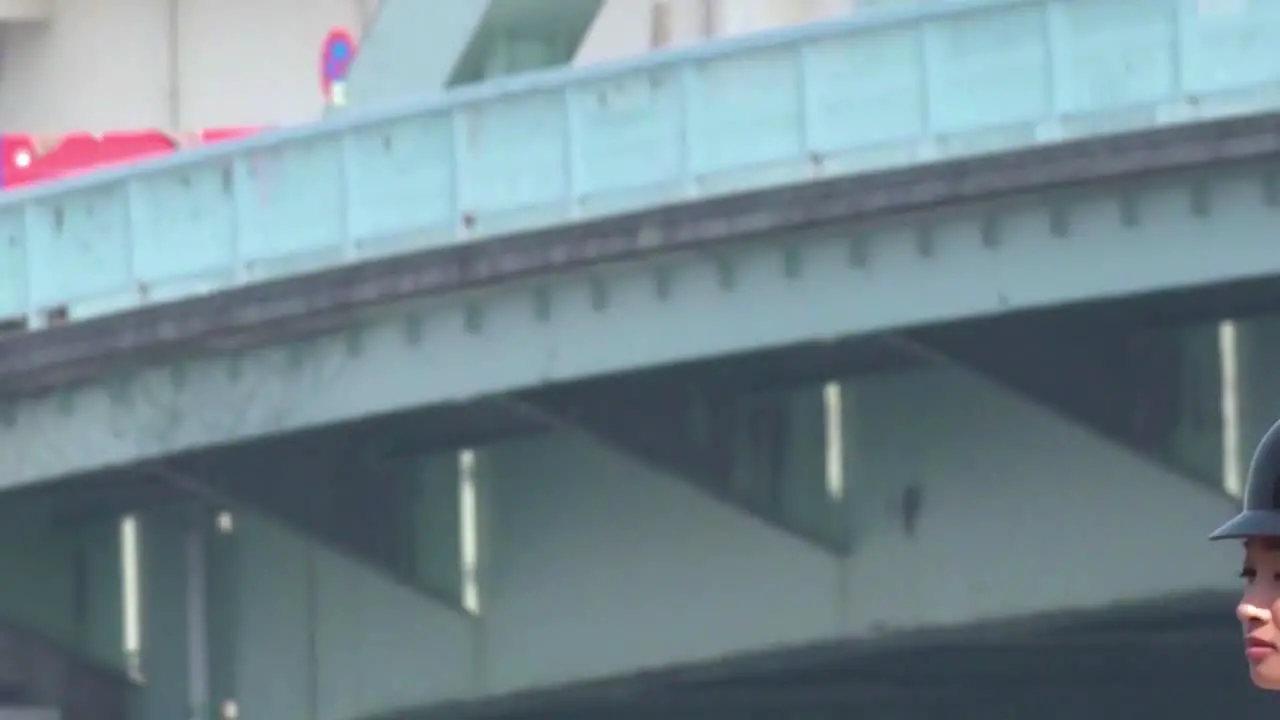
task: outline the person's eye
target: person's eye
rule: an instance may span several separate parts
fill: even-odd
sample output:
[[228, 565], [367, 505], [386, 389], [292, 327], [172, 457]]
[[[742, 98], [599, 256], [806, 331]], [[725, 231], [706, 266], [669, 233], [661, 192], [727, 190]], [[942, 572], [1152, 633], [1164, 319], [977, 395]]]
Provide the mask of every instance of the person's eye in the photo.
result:
[[1257, 575], [1256, 569], [1246, 567], [1241, 570], [1240, 577], [1246, 580], [1246, 582], [1252, 582], [1256, 579]]

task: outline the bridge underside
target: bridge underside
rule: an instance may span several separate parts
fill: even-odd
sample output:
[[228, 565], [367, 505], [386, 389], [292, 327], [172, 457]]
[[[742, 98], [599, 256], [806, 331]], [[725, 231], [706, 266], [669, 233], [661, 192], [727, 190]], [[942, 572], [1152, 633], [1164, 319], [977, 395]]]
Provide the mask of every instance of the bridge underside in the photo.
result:
[[[821, 338], [867, 337], [897, 330], [1161, 292], [1274, 278], [1278, 272], [1267, 232], [1280, 208], [1280, 178], [1266, 159], [1278, 150], [1273, 118], [1252, 118], [1143, 134], [706, 201], [574, 227], [513, 236], [309, 275], [5, 338], [0, 369], [0, 450], [9, 487], [211, 448], [435, 406], [718, 358], [780, 351]], [[925, 338], [961, 364], [987, 363], [960, 338]], [[588, 415], [600, 409], [563, 407], [564, 398], [536, 411], [563, 425], [566, 410]], [[1020, 377], [1018, 386], [1043, 385], [1045, 378]]]
[[1059, 720], [1132, 718], [1136, 708], [1155, 717], [1181, 719], [1226, 713], [1239, 718], [1265, 718], [1274, 714], [1275, 700], [1248, 687], [1231, 618], [1222, 610], [1232, 602], [1232, 596], [1207, 594], [1102, 611], [1048, 614], [1019, 620], [907, 635], [882, 642], [833, 643], [803, 649], [672, 669], [538, 693], [432, 709], [412, 709], [376, 716], [376, 720], [519, 720], [538, 718], [706, 719], [715, 718], [873, 717], [883, 719], [1029, 717]]
[[[645, 218], [634, 234], [594, 238], [619, 256], [556, 254], [558, 238], [495, 240], [513, 253], [404, 259], [400, 276], [382, 266], [299, 280], [10, 339], [0, 358], [5, 388], [109, 375], [134, 342], [213, 354], [0, 406], [0, 442], [13, 491], [0, 508], [0, 616], [146, 682], [137, 712], [159, 720], [215, 707], [286, 720], [345, 720], [403, 706], [437, 704], [751, 652], [1072, 608], [1096, 608], [1230, 586], [1235, 550], [1202, 540], [1233, 509], [1247, 450], [1275, 416], [1272, 360], [1280, 343], [1280, 287], [1265, 235], [1280, 199], [1274, 174], [1259, 162], [1068, 194], [1058, 184], [1087, 181], [1069, 150], [1055, 149], [1039, 172], [1044, 198], [1016, 198], [1007, 214], [915, 216], [929, 207], [1015, 186], [1027, 158], [950, 166], [938, 175], [870, 178], [885, 192], [848, 195], [859, 203], [900, 202], [904, 225], [867, 241], [844, 224], [818, 238], [707, 239], [709, 255], [637, 260]], [[1185, 132], [1169, 134], [1106, 166], [1104, 173], [1133, 176], [1275, 144], [1267, 120]], [[260, 321], [276, 308], [305, 308], [308, 291], [327, 299], [324, 327]], [[554, 287], [509, 283], [558, 258], [583, 271]], [[251, 344], [279, 331], [296, 338], [360, 319], [364, 328], [258, 352]], [[429, 318], [413, 298], [360, 294], [440, 282]], [[829, 221], [862, 211], [819, 187]], [[777, 195], [755, 220], [798, 224]], [[1215, 286], [1191, 257], [1220, 264]], [[685, 227], [747, 232], [698, 219]], [[671, 222], [668, 251], [687, 240]], [[628, 261], [598, 271], [583, 259]]]
[[[349, 720], [417, 706], [411, 717], [624, 717], [792, 716], [1131, 717], [1136, 706], [1168, 718], [1261, 712], [1244, 687], [1228, 609], [1234, 550], [1202, 539], [1232, 508], [1246, 451], [1274, 416], [1271, 360], [1280, 344], [1280, 289], [1271, 278], [1173, 294], [1157, 290], [1204, 280], [1195, 258], [1223, 258], [1216, 272], [1235, 281], [1277, 272], [1260, 236], [1280, 204], [1273, 117], [1105, 141], [1055, 148], [715, 202], [593, 224], [579, 237], [560, 231], [278, 283], [190, 303], [181, 321], [147, 323], [144, 312], [17, 339], [0, 356], [5, 390], [113, 373], [101, 346], [128, 358], [139, 341], [176, 353], [219, 354], [190, 377], [180, 361], [135, 382], [17, 400], [0, 411], [0, 442], [20, 469], [0, 513], [0, 618], [40, 641], [12, 645], [18, 664], [56, 669], [15, 677], [14, 702], [61, 706], [73, 720], [87, 706], [57, 690], [83, 681], [117, 718], [139, 679], [134, 720], [198, 717]], [[402, 48], [428, 53], [433, 76], [370, 90], [369, 99], [567, 59], [597, 6], [583, 0], [570, 30], [526, 43], [489, 22], [471, 51], [414, 43], [413, 22], [400, 24]], [[373, 304], [414, 303], [438, 293], [457, 358], [437, 373], [422, 347], [422, 318], [323, 340], [329, 356], [303, 344], [239, 362], [287, 323], [290, 339], [345, 325]], [[823, 647], [784, 658], [656, 676], [566, 696], [458, 709], [456, 702], [788, 647]], [[708, 250], [708, 261], [634, 270], [655, 243], [664, 251]], [[554, 355], [567, 326], [616, 332], [564, 359]], [[400, 343], [392, 382], [372, 382], [379, 339]], [[576, 287], [509, 287], [552, 270], [585, 271]], [[193, 411], [189, 383], [215, 405], [218, 387], [239, 387], [246, 402]], [[362, 394], [360, 377], [385, 400], [357, 422], [342, 396]], [[502, 3], [468, 2], [448, 22], [478, 28]], [[921, 634], [1017, 616], [1039, 618], [1012, 628]], [[1138, 604], [1122, 615], [1046, 620], [1047, 614]], [[244, 319], [272, 306], [300, 309], [274, 324]], [[1120, 273], [1091, 266], [1117, 238]], [[300, 381], [290, 392], [266, 367], [278, 361]], [[756, 333], [725, 332], [725, 317], [770, 328]], [[73, 672], [82, 658], [108, 669], [91, 681]], [[1174, 249], [1157, 269], [1143, 259], [1153, 247]], [[365, 372], [347, 386], [335, 356]], [[1113, 301], [1029, 311], [1094, 295]], [[487, 391], [447, 387], [451, 372]], [[1208, 599], [1173, 606], [1171, 598], [1206, 591]], [[424, 19], [430, 12], [402, 0], [395, 6]], [[300, 297], [324, 297], [325, 318]]]
[[[147, 715], [168, 716], [194, 704], [226, 703], [287, 720], [342, 720], [411, 705], [432, 705], [785, 646], [892, 637], [911, 628], [955, 626], [1014, 615], [1137, 602], [1232, 586], [1235, 549], [1204, 543], [1205, 533], [1232, 511], [1231, 475], [1273, 414], [1266, 361], [1280, 342], [1279, 299], [1273, 283], [1257, 283], [803, 345], [390, 415], [264, 441], [182, 455], [9, 494], [6, 508], [42, 522], [3, 525], [4, 547], [20, 549], [0, 598], [7, 616], [125, 666], [134, 661], [111, 643], [124, 623], [118, 562], [103, 539], [125, 514], [140, 525], [142, 645], [137, 651]], [[1045, 687], [1065, 708], [1085, 701], [1071, 687]], [[961, 689], [942, 687], [912, 702], [941, 704]], [[1030, 684], [1006, 702], [1030, 703]], [[900, 703], [893, 693], [870, 703]]]

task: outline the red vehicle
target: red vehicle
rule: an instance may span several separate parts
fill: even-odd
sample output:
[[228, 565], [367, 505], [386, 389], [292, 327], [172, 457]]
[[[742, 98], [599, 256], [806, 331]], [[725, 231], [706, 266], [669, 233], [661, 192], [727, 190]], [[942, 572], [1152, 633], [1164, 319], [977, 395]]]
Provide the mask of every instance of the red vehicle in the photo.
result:
[[170, 153], [187, 147], [243, 137], [258, 132], [256, 128], [230, 128], [178, 134], [153, 131], [113, 132], [100, 134], [76, 133], [49, 136], [28, 134], [0, 134], [0, 189], [9, 189], [88, 172], [101, 168]]

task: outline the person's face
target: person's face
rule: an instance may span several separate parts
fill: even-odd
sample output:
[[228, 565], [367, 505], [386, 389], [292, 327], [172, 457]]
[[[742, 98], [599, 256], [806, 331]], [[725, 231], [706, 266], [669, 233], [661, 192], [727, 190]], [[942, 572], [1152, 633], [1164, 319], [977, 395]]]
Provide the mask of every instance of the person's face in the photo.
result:
[[1254, 538], [1245, 542], [1245, 557], [1242, 573], [1245, 583], [1243, 595], [1237, 609], [1237, 616], [1242, 625], [1246, 653], [1252, 682], [1258, 687], [1268, 690], [1280, 690], [1280, 627], [1276, 626], [1280, 618], [1280, 538]]

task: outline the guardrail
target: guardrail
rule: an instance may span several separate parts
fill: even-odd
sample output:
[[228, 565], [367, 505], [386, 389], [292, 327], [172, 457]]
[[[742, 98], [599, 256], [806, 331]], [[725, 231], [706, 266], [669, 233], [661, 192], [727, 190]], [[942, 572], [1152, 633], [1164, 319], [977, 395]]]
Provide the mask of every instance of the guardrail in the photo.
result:
[[622, 64], [514, 78], [450, 94], [442, 99], [374, 112], [351, 112], [331, 121], [189, 151], [169, 158], [13, 193], [0, 200], [0, 315], [36, 328], [61, 315], [72, 320], [397, 252], [448, 246], [502, 234], [725, 193], [1183, 122], [1276, 110], [1280, 99], [1280, 3], [1204, 0], [976, 0], [960, 4], [940, 3], [720, 42]]

